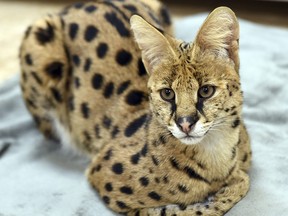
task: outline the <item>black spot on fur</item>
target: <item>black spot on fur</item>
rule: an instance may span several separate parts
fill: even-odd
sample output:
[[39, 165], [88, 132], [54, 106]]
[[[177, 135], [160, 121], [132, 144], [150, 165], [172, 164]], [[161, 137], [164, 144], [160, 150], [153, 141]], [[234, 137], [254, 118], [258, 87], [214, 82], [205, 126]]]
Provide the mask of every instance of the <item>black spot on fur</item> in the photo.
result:
[[82, 2], [77, 2], [79, 3], [75, 3], [74, 6], [76, 9], [79, 9], [83, 7], [84, 3]]
[[146, 187], [146, 185], [147, 187], [149, 183], [149, 179], [146, 177], [141, 177], [139, 180], [139, 181], [141, 185]]
[[138, 60], [138, 75], [141, 76], [147, 75], [147, 73], [141, 58]]
[[97, 8], [96, 6], [92, 5], [88, 6], [83, 9], [88, 13], [91, 13], [95, 11]]
[[[202, 169], [204, 169], [202, 170], [206, 169], [205, 165], [200, 162], [197, 162], [197, 166]], [[193, 161], [193, 158], [192, 159]]]
[[182, 203], [178, 205], [179, 209], [182, 211], [186, 210], [187, 209], [187, 205], [183, 203]]
[[235, 157], [236, 155], [236, 149], [235, 145], [232, 149], [232, 154], [231, 159], [232, 161]]
[[177, 169], [178, 171], [180, 169], [178, 161], [173, 157], [171, 159], [170, 157], [170, 162], [173, 168]]
[[119, 175], [122, 174], [124, 170], [123, 165], [122, 163], [116, 163], [112, 166], [112, 170], [115, 174]]
[[80, 64], [80, 59], [78, 55], [73, 55], [72, 58], [72, 60], [76, 67], [77, 65], [77, 68]]
[[33, 62], [30, 54], [26, 54], [24, 58], [25, 58], [25, 60], [26, 64], [31, 66], [32, 64], [33, 66]]
[[110, 160], [110, 159], [112, 156], [112, 149], [109, 149], [105, 154], [104, 158], [102, 159], [106, 160]]
[[200, 211], [196, 211], [196, 215], [200, 215], [199, 216], [204, 214]]
[[92, 25], [88, 25], [85, 31], [84, 38], [87, 42], [91, 42], [92, 40], [96, 38], [99, 31], [96, 27]]
[[141, 155], [145, 157], [147, 155], [148, 151], [148, 146], [149, 145], [145, 144], [141, 151]]
[[155, 178], [154, 179], [157, 184], [161, 183], [160, 182], [160, 179], [157, 177]]
[[116, 201], [117, 206], [121, 209], [129, 208], [127, 206], [124, 202], [120, 201]]
[[116, 13], [114, 12], [108, 13], [108, 11], [105, 15], [105, 19], [115, 28], [120, 35], [120, 36], [124, 37], [128, 37], [130, 36], [130, 32], [129, 29], [127, 29], [121, 19], [118, 18]]
[[122, 193], [130, 195], [134, 193], [133, 192], [132, 188], [127, 186], [124, 186], [120, 188], [120, 192], [122, 192]]
[[35, 33], [36, 38], [38, 42], [42, 45], [46, 45], [45, 44], [53, 41], [55, 36], [54, 32], [54, 28], [53, 27], [50, 23], [46, 21], [47, 26], [48, 27], [44, 28], [39, 27]]
[[184, 185], [178, 184], [178, 188], [180, 192], [184, 193], [188, 193], [189, 192], [188, 188]]
[[90, 110], [87, 103], [82, 103], [81, 106], [81, 110], [83, 117], [87, 119], [88, 117], [89, 119]]
[[140, 153], [135, 153], [137, 154], [132, 155], [130, 161], [131, 159], [131, 163], [134, 164], [138, 164], [138, 163], [140, 159], [140, 155], [141, 157]]
[[70, 111], [73, 111], [75, 109], [74, 102], [74, 97], [72, 96], [71, 95], [68, 99], [68, 107]]
[[127, 66], [132, 60], [132, 54], [129, 52], [125, 50], [120, 50], [116, 55], [116, 59], [117, 63], [121, 66]]
[[160, 134], [158, 139], [155, 139], [152, 144], [154, 145], [152, 146], [157, 146], [166, 144], [167, 141], [165, 137], [161, 134]]
[[63, 65], [64, 67], [63, 63], [62, 63], [58, 61], [55, 61], [46, 66], [45, 71], [51, 78], [56, 79], [60, 79], [62, 78], [63, 70]]
[[163, 182], [166, 184], [170, 182], [169, 181], [168, 176], [164, 176], [163, 178]]
[[96, 73], [96, 75], [95, 73], [92, 79], [92, 85], [94, 89], [100, 89], [102, 87], [103, 81], [103, 76], [100, 74]]
[[232, 128], [235, 128], [239, 126], [240, 124], [240, 120], [241, 119], [237, 118], [236, 119], [232, 124]]
[[126, 4], [128, 5], [123, 5], [123, 9], [124, 8], [128, 10], [133, 14], [136, 14], [137, 13], [137, 9], [134, 5]]
[[166, 7], [162, 7], [160, 11], [160, 14], [162, 19], [164, 23], [164, 24], [169, 25], [171, 25], [171, 21], [169, 13]]
[[30, 99], [26, 99], [26, 102], [28, 106], [33, 108], [36, 109], [37, 109], [37, 105], [32, 101]]
[[102, 138], [100, 134], [100, 128], [98, 124], [96, 124], [94, 128], [95, 132], [95, 134], [96, 138], [101, 139]]
[[83, 131], [83, 135], [85, 140], [84, 142], [87, 144], [91, 142], [91, 136], [88, 131]]
[[113, 188], [112, 183], [106, 183], [105, 186], [106, 191], [109, 192], [113, 191]]
[[158, 201], [162, 200], [161, 199], [161, 196], [159, 194], [154, 191], [153, 191], [149, 193], [148, 192], [148, 196], [152, 199]]
[[113, 131], [112, 129], [111, 135], [112, 139], [116, 138], [116, 137], [119, 133], [120, 131], [118, 126], [114, 126]]
[[248, 154], [246, 152], [243, 157], [242, 162], [245, 163], [246, 162], [248, 158]]
[[76, 23], [72, 23], [70, 24], [69, 25], [69, 36], [71, 40], [74, 40], [76, 37], [79, 29], [79, 25]]
[[91, 66], [92, 62], [90, 58], [87, 58], [85, 61], [84, 67], [84, 71], [87, 72], [89, 71]]
[[98, 172], [100, 171], [102, 167], [100, 163], [99, 165], [98, 165], [92, 168], [94, 169], [91, 170], [91, 174], [93, 175], [93, 173]]
[[105, 204], [106, 202], [107, 206], [110, 202], [110, 198], [107, 196], [103, 196], [103, 200]]
[[146, 114], [145, 114], [141, 116], [130, 123], [125, 130], [125, 135], [126, 137], [130, 137], [136, 133], [144, 124], [146, 120], [147, 116]]
[[144, 92], [137, 90], [133, 90], [129, 92], [126, 97], [126, 102], [127, 104], [132, 106], [136, 106], [141, 104], [144, 98]]
[[190, 167], [186, 166], [187, 167], [184, 167], [183, 171], [191, 178], [203, 181], [209, 184], [210, 184], [208, 180], [205, 179], [197, 173]]
[[164, 206], [161, 210], [160, 215], [161, 216], [166, 216], [166, 208]]
[[74, 84], [76, 89], [78, 89], [80, 87], [81, 83], [80, 82], [80, 78], [79, 77], [75, 77], [74, 80]]
[[102, 59], [103, 58], [105, 57], [108, 50], [108, 46], [107, 43], [100, 43], [97, 48], [96, 50], [97, 54], [98, 57]]
[[103, 127], [107, 129], [109, 129], [111, 125], [112, 121], [110, 118], [105, 115], [102, 122], [103, 123]]
[[43, 83], [42, 79], [39, 77], [37, 73], [32, 71], [31, 74], [32, 76], [39, 85], [42, 85]]
[[26, 83], [27, 81], [28, 77], [27, 79], [27, 75], [24, 70], [22, 73], [22, 78]]
[[110, 82], [105, 86], [103, 94], [106, 99], [110, 98], [113, 94], [114, 90], [114, 83], [112, 82]]
[[39, 95], [39, 93], [37, 89], [33, 86], [32, 85], [31, 89], [34, 95], [37, 95], [35, 96]]
[[121, 94], [130, 86], [131, 82], [130, 80], [126, 81], [125, 81], [121, 83], [117, 90], [117, 94], [120, 95]]
[[152, 159], [152, 163], [153, 161], [154, 165], [158, 166], [159, 165], [159, 161], [156, 157], [152, 155], [151, 157]]
[[61, 103], [63, 101], [62, 96], [59, 91], [55, 88], [52, 87], [51, 90], [53, 97], [58, 103]]

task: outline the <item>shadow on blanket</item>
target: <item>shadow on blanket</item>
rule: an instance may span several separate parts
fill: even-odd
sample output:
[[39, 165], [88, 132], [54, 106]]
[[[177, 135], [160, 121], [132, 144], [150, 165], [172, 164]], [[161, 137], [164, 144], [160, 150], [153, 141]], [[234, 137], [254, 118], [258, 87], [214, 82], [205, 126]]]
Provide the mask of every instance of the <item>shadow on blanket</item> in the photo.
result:
[[[235, 216], [250, 215], [256, 216], [273, 215], [285, 215], [288, 211], [288, 155], [288, 59], [287, 55], [288, 49], [288, 30], [258, 25], [244, 21], [240, 21], [241, 32], [240, 43], [241, 75], [245, 99], [244, 106], [244, 117], [251, 136], [253, 152], [253, 165], [250, 173], [251, 179], [251, 189], [247, 196], [232, 209], [227, 215]], [[86, 166], [87, 161], [66, 154], [59, 150], [59, 144], [44, 139], [37, 130], [21, 99], [20, 89], [18, 85], [18, 77], [15, 77], [0, 87], [0, 189], [1, 193], [0, 200], [0, 216], [17, 215], [25, 216], [38, 215], [86, 215], [115, 215], [106, 208], [90, 188], [83, 174]], [[176, 35], [180, 38], [190, 41], [194, 38], [196, 32], [206, 16], [205, 14], [192, 17], [183, 18], [175, 21]]]

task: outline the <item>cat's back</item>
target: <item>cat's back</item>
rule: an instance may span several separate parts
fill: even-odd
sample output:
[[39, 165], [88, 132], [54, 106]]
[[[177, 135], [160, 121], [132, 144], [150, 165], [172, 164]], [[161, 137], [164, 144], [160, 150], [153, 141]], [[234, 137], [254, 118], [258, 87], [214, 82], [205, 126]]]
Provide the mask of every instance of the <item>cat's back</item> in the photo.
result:
[[66, 8], [59, 14], [49, 16], [34, 23], [27, 31], [20, 50], [20, 56], [22, 73], [21, 86], [26, 104], [43, 134], [52, 134], [56, 131], [66, 142], [74, 142], [79, 146], [89, 151], [98, 151], [106, 142], [117, 137], [121, 133], [122, 127], [130, 123], [129, 120], [134, 118], [133, 113], [148, 108], [147, 87], [147, 75], [141, 59], [141, 53], [134, 40], [129, 23], [130, 17], [134, 14], [138, 14], [152, 24], [160, 29], [167, 31], [171, 29], [169, 15], [165, 7], [156, 0], [123, 0], [119, 1], [103, 0], [96, 0], [83, 3], [77, 3]]
[[144, 1], [126, 0], [124, 1], [99, 1], [76, 5], [64, 12], [63, 18], [64, 22], [65, 45], [72, 64], [71, 91], [70, 98], [73, 98], [74, 110], [70, 114], [70, 123], [75, 139], [80, 143], [96, 143], [92, 141], [97, 139], [97, 145], [102, 146], [111, 139], [117, 137], [122, 131], [121, 127], [129, 123], [129, 118], [133, 119], [133, 115], [136, 111], [148, 108], [147, 81], [148, 77], [141, 59], [141, 53], [130, 30], [130, 17], [134, 14], [139, 14], [154, 25], [164, 29], [166, 24], [163, 19], [163, 7], [158, 1]]

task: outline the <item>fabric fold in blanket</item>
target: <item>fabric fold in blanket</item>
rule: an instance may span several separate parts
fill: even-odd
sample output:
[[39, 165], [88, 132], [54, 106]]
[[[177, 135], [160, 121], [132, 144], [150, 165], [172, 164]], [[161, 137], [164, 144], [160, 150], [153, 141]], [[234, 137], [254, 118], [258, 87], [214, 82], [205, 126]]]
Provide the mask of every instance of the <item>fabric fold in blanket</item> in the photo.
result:
[[[19, 83], [19, 75], [0, 86], [0, 212], [0, 216], [63, 215], [76, 216], [80, 215], [87, 216], [111, 216], [116, 214], [107, 209], [96, 193], [92, 190], [87, 182], [84, 174], [88, 161], [61, 151], [59, 143], [47, 140], [38, 131], [23, 103]], [[288, 209], [288, 109], [288, 30], [284, 29], [260, 25], [240, 20], [240, 45], [241, 77], [244, 94], [244, 118], [251, 137], [253, 153], [253, 165], [250, 172], [251, 180], [251, 188], [247, 196], [228, 212], [227, 216], [240, 216], [247, 215], [260, 216], [287, 215]], [[196, 15], [175, 20], [175, 30], [177, 37], [191, 42], [207, 14]]]

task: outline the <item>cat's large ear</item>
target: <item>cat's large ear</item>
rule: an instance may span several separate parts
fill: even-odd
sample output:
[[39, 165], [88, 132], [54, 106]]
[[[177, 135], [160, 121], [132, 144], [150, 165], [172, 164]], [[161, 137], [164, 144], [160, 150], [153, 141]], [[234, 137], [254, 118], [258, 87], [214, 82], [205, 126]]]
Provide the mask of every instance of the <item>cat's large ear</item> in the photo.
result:
[[218, 7], [209, 15], [200, 29], [196, 38], [196, 43], [200, 48], [202, 50], [206, 51], [210, 51], [216, 54], [224, 57], [228, 57], [234, 62], [236, 71], [238, 71], [239, 67], [239, 58], [238, 54], [239, 46], [239, 25], [236, 17], [234, 13], [230, 8], [224, 7]]
[[142, 59], [146, 69], [150, 75], [161, 63], [169, 62], [175, 58], [175, 53], [169, 42], [165, 36], [157, 29], [144, 20], [143, 18], [137, 15], [133, 15], [130, 20], [131, 28], [134, 33], [135, 38], [138, 45], [142, 52]]

